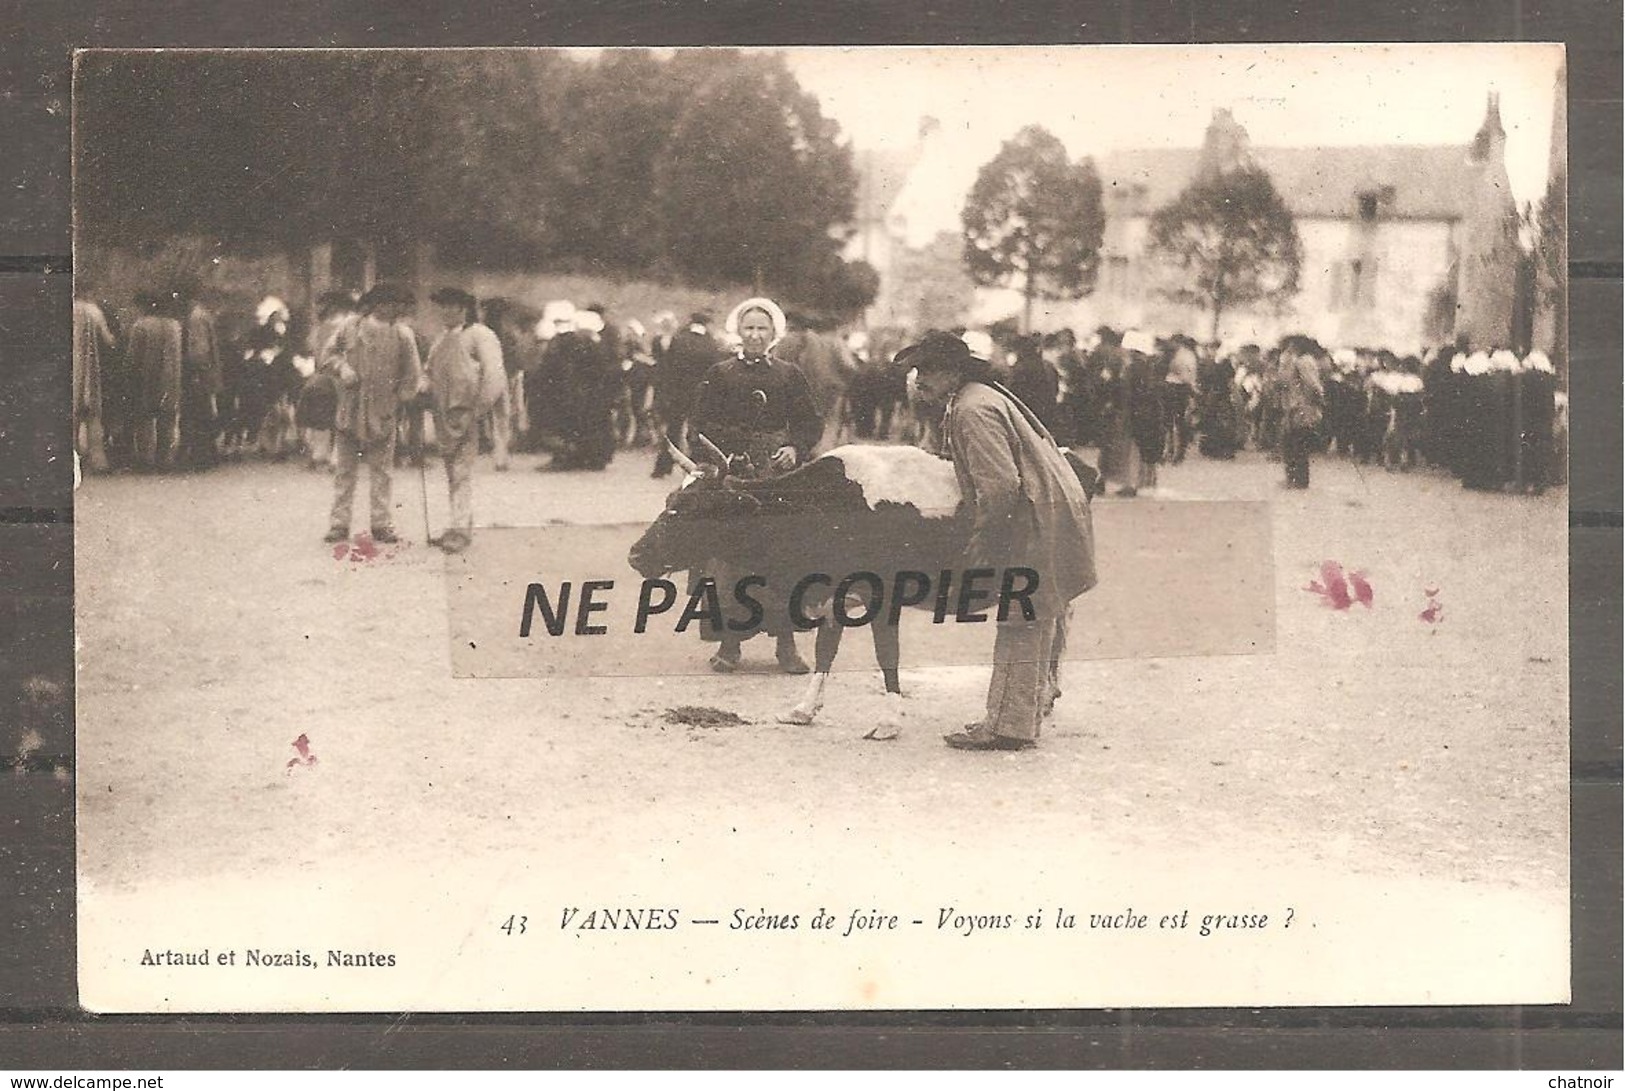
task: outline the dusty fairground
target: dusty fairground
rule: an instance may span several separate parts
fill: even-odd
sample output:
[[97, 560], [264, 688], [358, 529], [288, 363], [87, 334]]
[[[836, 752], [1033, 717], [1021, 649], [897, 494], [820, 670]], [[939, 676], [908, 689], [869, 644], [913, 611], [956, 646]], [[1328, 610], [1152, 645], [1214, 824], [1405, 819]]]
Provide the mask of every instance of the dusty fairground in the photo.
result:
[[[985, 755], [947, 750], [939, 736], [976, 717], [986, 667], [904, 668], [908, 726], [894, 743], [862, 742], [882, 704], [877, 674], [839, 674], [820, 723], [798, 728], [775, 722], [802, 684], [772, 671], [770, 647], [746, 645], [755, 671], [593, 679], [454, 679], [450, 667], [445, 558], [425, 545], [417, 471], [396, 474], [398, 525], [408, 542], [365, 560], [321, 544], [330, 479], [294, 465], [234, 465], [200, 476], [90, 478], [77, 493], [78, 767], [82, 955], [86, 1003], [107, 1008], [671, 1008], [1495, 1002], [1561, 1000], [1567, 986], [1567, 554], [1564, 498], [1471, 494], [1445, 478], [1318, 461], [1308, 494], [1278, 490], [1279, 466], [1248, 454], [1232, 464], [1196, 459], [1162, 473], [1170, 498], [1270, 501], [1276, 634], [1273, 654], [1091, 660], [1064, 665], [1065, 698], [1036, 752]], [[675, 480], [651, 482], [647, 453], [621, 454], [607, 474], [538, 474], [529, 458], [499, 476], [483, 458], [476, 482], [476, 521], [514, 525], [648, 521]], [[393, 950], [402, 969], [389, 975], [140, 969], [144, 950], [254, 947]], [[676, 906], [683, 924], [664, 945], [561, 928], [567, 907]], [[1080, 934], [1066, 945], [1020, 930], [1025, 916], [1150, 913], [1149, 935]], [[1329, 560], [1365, 574], [1373, 602], [1338, 609], [1309, 587]], [[900, 915], [900, 937], [842, 936], [854, 908]], [[1268, 930], [1198, 936], [1197, 917], [1268, 912]], [[728, 931], [734, 911], [800, 918], [795, 932]], [[955, 928], [952, 917], [1010, 912], [1017, 934]], [[431, 524], [444, 525], [444, 485], [430, 472]], [[1185, 909], [1189, 929], [1156, 936], [1160, 915]], [[829, 939], [807, 930], [818, 907], [839, 918]], [[868, 660], [867, 639], [850, 638], [843, 666]], [[687, 705], [716, 711], [684, 725], [666, 714]], [[1163, 605], [1179, 588], [1142, 588]], [[1091, 624], [1087, 595], [1073, 624]]]

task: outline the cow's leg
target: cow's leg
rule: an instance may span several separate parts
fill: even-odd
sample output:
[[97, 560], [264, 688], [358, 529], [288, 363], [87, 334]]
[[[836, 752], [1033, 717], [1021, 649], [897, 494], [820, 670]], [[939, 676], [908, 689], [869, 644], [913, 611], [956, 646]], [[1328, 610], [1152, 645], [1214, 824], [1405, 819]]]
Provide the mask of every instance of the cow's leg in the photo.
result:
[[818, 629], [815, 647], [815, 667], [802, 698], [789, 712], [779, 717], [779, 722], [795, 724], [811, 724], [822, 707], [825, 687], [840, 645], [843, 629], [830, 618]]
[[828, 672], [818, 671], [811, 674], [801, 700], [786, 713], [778, 717], [780, 723], [807, 725], [812, 723], [823, 704], [824, 689], [829, 677]]
[[884, 707], [874, 728], [863, 737], [871, 740], [886, 741], [895, 739], [900, 735], [903, 724], [902, 696], [899, 677], [900, 645], [898, 627], [888, 623], [882, 618], [878, 618], [871, 628], [877, 662], [881, 670], [885, 687]]

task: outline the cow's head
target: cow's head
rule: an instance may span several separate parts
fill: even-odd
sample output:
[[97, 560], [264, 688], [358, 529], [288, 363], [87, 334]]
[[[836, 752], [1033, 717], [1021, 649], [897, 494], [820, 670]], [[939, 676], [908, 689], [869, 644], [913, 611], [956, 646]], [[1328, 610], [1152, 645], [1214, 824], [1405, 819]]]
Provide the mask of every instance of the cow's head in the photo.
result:
[[673, 571], [698, 569], [713, 558], [738, 552], [740, 521], [759, 512], [761, 501], [740, 487], [734, 479], [711, 473], [689, 473], [682, 486], [668, 496], [663, 511], [629, 550], [629, 565], [645, 578], [653, 578]]

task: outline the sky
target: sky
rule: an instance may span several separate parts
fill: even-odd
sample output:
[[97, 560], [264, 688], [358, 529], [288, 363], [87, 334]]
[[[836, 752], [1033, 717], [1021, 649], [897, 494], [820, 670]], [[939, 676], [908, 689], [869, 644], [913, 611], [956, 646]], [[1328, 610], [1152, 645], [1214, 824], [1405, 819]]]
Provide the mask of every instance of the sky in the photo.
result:
[[910, 232], [958, 229], [958, 212], [978, 168], [1024, 125], [1037, 123], [1058, 136], [1075, 158], [1130, 147], [1198, 147], [1214, 107], [1228, 107], [1256, 145], [1468, 144], [1480, 126], [1489, 91], [1499, 92], [1512, 193], [1519, 205], [1540, 200], [1546, 187], [1556, 79], [1564, 53], [1559, 44], [1467, 44], [1291, 46], [834, 47], [785, 49], [790, 67], [857, 148], [907, 148], [913, 143], [922, 114], [936, 117], [942, 125], [941, 146], [910, 182]]

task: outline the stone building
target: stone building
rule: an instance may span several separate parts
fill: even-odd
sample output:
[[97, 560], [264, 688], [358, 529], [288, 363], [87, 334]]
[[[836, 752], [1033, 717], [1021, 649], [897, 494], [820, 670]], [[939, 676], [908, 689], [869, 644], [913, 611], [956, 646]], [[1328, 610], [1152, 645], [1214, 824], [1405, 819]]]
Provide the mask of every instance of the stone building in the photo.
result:
[[1089, 298], [1049, 310], [1043, 325], [1139, 327], [1161, 334], [1184, 332], [1206, 339], [1212, 320], [1198, 309], [1171, 302], [1158, 290], [1168, 273], [1145, 256], [1144, 247], [1150, 213], [1174, 199], [1207, 161], [1223, 167], [1250, 161], [1266, 170], [1296, 218], [1303, 254], [1299, 293], [1280, 309], [1260, 306], [1223, 315], [1219, 337], [1226, 342], [1272, 342], [1286, 333], [1306, 332], [1329, 346], [1370, 346], [1408, 352], [1465, 338], [1476, 348], [1509, 344], [1519, 252], [1515, 208], [1505, 164], [1505, 136], [1496, 95], [1491, 94], [1477, 135], [1463, 145], [1400, 145], [1349, 147], [1255, 147], [1227, 109], [1215, 110], [1202, 148], [1127, 150], [1099, 159], [1107, 216], [1098, 288]]

